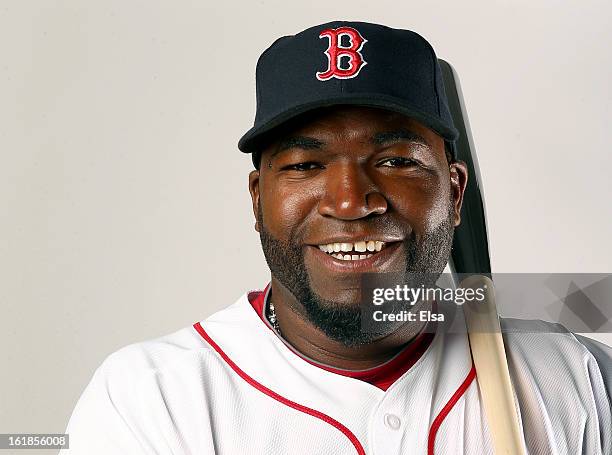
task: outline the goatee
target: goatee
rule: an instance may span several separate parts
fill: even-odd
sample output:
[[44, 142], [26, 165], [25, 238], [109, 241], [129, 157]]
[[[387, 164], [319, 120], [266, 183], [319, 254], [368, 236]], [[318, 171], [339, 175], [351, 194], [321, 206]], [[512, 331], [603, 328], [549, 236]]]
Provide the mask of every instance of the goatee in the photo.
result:
[[[283, 242], [272, 236], [266, 228], [260, 207], [258, 218], [262, 248], [268, 265], [272, 274], [295, 298], [301, 305], [308, 320], [330, 338], [347, 346], [356, 346], [367, 344], [394, 331], [393, 325], [388, 327], [388, 333], [363, 331], [361, 309], [358, 305], [350, 306], [337, 302], [323, 299], [313, 291], [303, 256], [302, 242], [292, 236], [288, 242]], [[412, 234], [403, 241], [406, 254], [405, 275], [422, 275], [437, 278], [446, 265], [451, 251], [454, 229], [454, 213], [451, 203], [447, 218], [436, 227], [419, 238]]]

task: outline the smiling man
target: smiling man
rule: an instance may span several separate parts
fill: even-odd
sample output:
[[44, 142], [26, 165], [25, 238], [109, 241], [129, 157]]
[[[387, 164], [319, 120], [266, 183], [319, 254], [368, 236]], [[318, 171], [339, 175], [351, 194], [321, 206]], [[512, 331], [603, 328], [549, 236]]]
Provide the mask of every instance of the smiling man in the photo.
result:
[[341, 105], [321, 108], [300, 116], [274, 131], [274, 139], [253, 156], [259, 169], [251, 173], [249, 182], [258, 232], [272, 276], [268, 308], [274, 308], [277, 330], [289, 344], [311, 359], [350, 369], [360, 369], [378, 365], [391, 357], [422, 329], [422, 324], [409, 324], [397, 330], [391, 325], [383, 327], [388, 332], [374, 334], [362, 331], [360, 304], [363, 273], [390, 273], [407, 275], [411, 272], [441, 273], [447, 263], [451, 248], [454, 226], [458, 224], [462, 197], [466, 181], [465, 165], [452, 159], [441, 136], [421, 123], [402, 114], [376, 108]]
[[[272, 278], [264, 290], [245, 293], [235, 304], [189, 327], [162, 338], [129, 346], [109, 356], [96, 372], [75, 409], [68, 428], [72, 454], [441, 454], [487, 454], [493, 450], [465, 330], [450, 332], [445, 324], [424, 320], [383, 324], [373, 331], [364, 330], [360, 304], [367, 276], [390, 275], [405, 283], [415, 276], [439, 275], [448, 263], [455, 227], [459, 225], [462, 202], [468, 176], [465, 164], [456, 159], [454, 144], [458, 134], [450, 116], [437, 58], [429, 43], [415, 33], [366, 23], [332, 22], [277, 40], [260, 58], [257, 68], [257, 112], [254, 126], [240, 140], [239, 149], [251, 154], [255, 169], [248, 177], [255, 223]], [[506, 334], [506, 346], [526, 448], [532, 453], [611, 454], [609, 383], [611, 353], [607, 347], [537, 321], [519, 323], [524, 330]], [[413, 310], [444, 314], [435, 301], [423, 300]], [[460, 310], [452, 320], [462, 322]]]

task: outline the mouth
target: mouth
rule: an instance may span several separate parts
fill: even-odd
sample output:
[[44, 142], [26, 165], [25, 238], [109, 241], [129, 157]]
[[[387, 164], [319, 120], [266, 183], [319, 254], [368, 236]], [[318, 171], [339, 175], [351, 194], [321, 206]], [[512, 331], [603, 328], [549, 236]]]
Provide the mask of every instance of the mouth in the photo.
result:
[[318, 248], [323, 252], [339, 260], [346, 261], [355, 261], [364, 260], [372, 257], [381, 251], [387, 246], [387, 242], [376, 240], [352, 242], [338, 242], [318, 245]]
[[317, 268], [322, 267], [321, 271], [326, 270], [337, 273], [358, 273], [379, 272], [391, 270], [401, 255], [402, 242], [398, 240], [369, 238], [350, 242], [343, 241], [309, 245], [310, 257], [318, 263]]

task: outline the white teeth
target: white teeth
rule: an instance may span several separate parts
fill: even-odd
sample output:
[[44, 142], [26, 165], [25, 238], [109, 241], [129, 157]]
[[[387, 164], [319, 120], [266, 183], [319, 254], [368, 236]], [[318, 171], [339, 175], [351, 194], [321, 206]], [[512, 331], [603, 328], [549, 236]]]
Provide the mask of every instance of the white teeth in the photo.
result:
[[350, 252], [352, 249], [353, 248], [353, 244], [349, 243], [341, 243], [340, 245], [342, 253], [343, 252]]
[[319, 249], [324, 252], [329, 254], [338, 259], [347, 260], [361, 260], [372, 256], [372, 254], [340, 254], [343, 253], [356, 252], [360, 253], [373, 252], [378, 252], [382, 250], [385, 244], [384, 242], [370, 240], [368, 241], [360, 241], [353, 243], [349, 243], [343, 242], [318, 245]]
[[361, 260], [369, 258], [373, 256], [373, 254], [357, 255], [351, 255], [345, 254], [347, 255], [333, 253], [332, 256], [337, 259], [342, 260]]

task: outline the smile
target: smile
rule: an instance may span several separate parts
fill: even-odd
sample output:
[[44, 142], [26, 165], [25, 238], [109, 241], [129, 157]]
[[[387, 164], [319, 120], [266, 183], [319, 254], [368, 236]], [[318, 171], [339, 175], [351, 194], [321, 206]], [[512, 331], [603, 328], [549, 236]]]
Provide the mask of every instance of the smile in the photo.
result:
[[343, 242], [318, 245], [318, 248], [323, 252], [337, 259], [347, 261], [356, 261], [368, 259], [385, 248], [385, 242], [377, 240], [365, 240], [352, 243]]
[[330, 272], [335, 274], [376, 273], [394, 270], [400, 266], [403, 261], [403, 242], [401, 238], [383, 237], [364, 237], [364, 240], [343, 238], [322, 240], [327, 243], [315, 243], [308, 245], [305, 254], [305, 259], [310, 267], [318, 273], [326, 274]]

